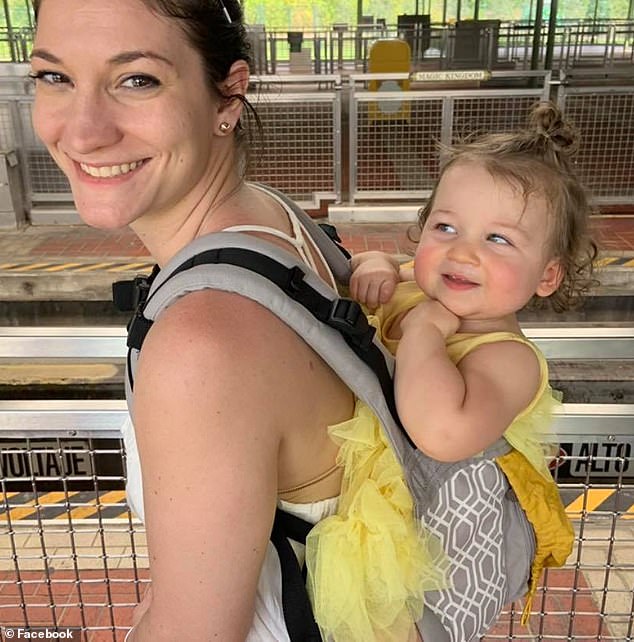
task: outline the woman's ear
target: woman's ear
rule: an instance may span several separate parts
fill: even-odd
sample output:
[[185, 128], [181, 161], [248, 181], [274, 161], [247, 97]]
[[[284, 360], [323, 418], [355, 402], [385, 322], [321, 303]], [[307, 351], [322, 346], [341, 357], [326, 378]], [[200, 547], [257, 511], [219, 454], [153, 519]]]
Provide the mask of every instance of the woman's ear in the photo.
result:
[[[249, 81], [249, 70], [248, 63], [243, 60], [238, 60], [233, 63], [226, 78], [222, 83], [220, 88], [224, 96], [246, 95]], [[223, 134], [227, 134], [234, 130], [242, 113], [243, 105], [242, 101], [236, 98], [221, 101], [218, 110], [218, 119], [225, 125], [219, 130]]]
[[559, 258], [549, 260], [545, 267], [540, 281], [536, 290], [536, 295], [542, 297], [547, 297], [557, 290], [563, 280], [564, 274], [564, 269]]

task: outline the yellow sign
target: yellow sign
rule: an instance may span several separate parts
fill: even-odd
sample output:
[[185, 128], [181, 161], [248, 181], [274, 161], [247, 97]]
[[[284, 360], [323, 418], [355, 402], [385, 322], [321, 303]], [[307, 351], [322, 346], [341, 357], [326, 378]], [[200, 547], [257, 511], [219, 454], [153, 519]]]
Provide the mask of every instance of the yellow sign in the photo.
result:
[[[395, 39], [391, 40], [376, 40], [370, 49], [368, 69], [368, 73], [410, 73], [411, 54], [410, 48], [407, 42]], [[410, 101], [404, 101], [391, 99], [369, 102], [369, 120], [408, 120], [410, 113]], [[405, 91], [409, 89], [410, 80], [371, 80], [369, 84], [369, 91]]]

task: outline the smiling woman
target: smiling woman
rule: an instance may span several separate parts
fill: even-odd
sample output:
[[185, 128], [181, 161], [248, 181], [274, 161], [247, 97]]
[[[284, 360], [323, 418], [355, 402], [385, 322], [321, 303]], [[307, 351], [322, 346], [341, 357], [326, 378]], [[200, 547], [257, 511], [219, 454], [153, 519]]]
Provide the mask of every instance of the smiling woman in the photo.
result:
[[[151, 563], [152, 593], [138, 609], [129, 639], [135, 642], [218, 639], [224, 641], [279, 642], [290, 640], [283, 614], [279, 560], [268, 538], [283, 489], [302, 487], [301, 497], [283, 503], [286, 511], [315, 523], [335, 509], [342, 476], [336, 465], [337, 446], [329, 437], [328, 426], [351, 418], [355, 404], [351, 392], [302, 339], [264, 308], [237, 295], [208, 289], [184, 295], [161, 313], [145, 339], [135, 376], [131, 421], [125, 427], [129, 500], [146, 524]], [[36, 131], [69, 180], [78, 211], [86, 223], [103, 229], [130, 225], [161, 267], [201, 236], [237, 226], [296, 255], [327, 282], [336, 287], [324, 260], [289, 207], [266, 190], [244, 180], [243, 122], [249, 107], [244, 95], [248, 84], [248, 48], [240, 3], [235, 0], [41, 0], [36, 3], [37, 29], [31, 61], [36, 90], [33, 118]]]

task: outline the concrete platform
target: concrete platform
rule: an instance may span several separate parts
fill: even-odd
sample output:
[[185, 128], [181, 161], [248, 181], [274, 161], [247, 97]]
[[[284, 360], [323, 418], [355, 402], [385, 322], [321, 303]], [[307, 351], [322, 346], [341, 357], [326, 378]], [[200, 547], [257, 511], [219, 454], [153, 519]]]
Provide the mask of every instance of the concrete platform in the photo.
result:
[[[57, 225], [53, 226], [31, 226], [15, 231], [0, 231], [0, 301], [66, 300], [108, 300], [111, 295], [111, 285], [113, 281], [150, 270], [152, 263], [145, 248], [130, 230], [106, 231], [98, 230], [82, 225]], [[634, 215], [599, 215], [592, 220], [592, 227], [601, 251], [599, 263], [601, 286], [597, 294], [632, 294], [634, 282]], [[406, 257], [413, 254], [415, 243], [408, 238], [408, 231], [416, 232], [409, 214], [409, 220], [391, 223], [345, 222], [336, 223], [343, 244], [353, 253], [375, 249]], [[336, 222], [338, 216], [330, 216]]]

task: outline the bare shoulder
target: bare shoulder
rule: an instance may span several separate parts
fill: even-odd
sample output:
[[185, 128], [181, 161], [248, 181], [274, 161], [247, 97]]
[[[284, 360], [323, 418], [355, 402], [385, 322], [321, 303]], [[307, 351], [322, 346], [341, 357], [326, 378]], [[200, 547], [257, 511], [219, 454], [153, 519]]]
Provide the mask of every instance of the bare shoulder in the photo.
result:
[[192, 394], [197, 395], [204, 390], [207, 397], [211, 394], [238, 399], [245, 395], [267, 394], [271, 386], [276, 385], [274, 378], [261, 376], [264, 367], [269, 374], [279, 370], [280, 376], [293, 365], [292, 358], [280, 358], [284, 354], [291, 354], [299, 339], [295, 333], [269, 311], [258, 304], [240, 295], [214, 290], [206, 290], [192, 293], [180, 299], [162, 313], [149, 332], [139, 362], [139, 378], [152, 380], [154, 385], [179, 386], [184, 380]]

